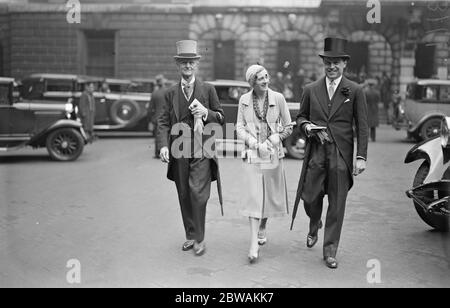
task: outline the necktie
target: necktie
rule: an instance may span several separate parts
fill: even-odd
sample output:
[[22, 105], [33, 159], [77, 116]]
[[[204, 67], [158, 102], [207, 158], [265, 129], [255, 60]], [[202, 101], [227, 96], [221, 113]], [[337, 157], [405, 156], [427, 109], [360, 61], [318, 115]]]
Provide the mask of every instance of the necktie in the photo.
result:
[[328, 92], [329, 96], [330, 101], [331, 100], [334, 94], [334, 81], [333, 79], [330, 83]]
[[190, 84], [186, 84], [185, 86], [184, 84], [184, 92], [188, 101], [189, 101], [190, 98], [192, 93], [192, 86]]

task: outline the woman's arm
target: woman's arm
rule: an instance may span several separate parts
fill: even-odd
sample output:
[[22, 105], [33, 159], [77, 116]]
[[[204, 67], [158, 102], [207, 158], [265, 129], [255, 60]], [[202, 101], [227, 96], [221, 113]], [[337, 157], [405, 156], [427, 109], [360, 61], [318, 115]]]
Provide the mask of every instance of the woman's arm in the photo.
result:
[[242, 103], [242, 97], [240, 98], [238, 110], [236, 126], [237, 134], [238, 139], [243, 140], [250, 148], [254, 149], [257, 143], [257, 139], [250, 134], [248, 132], [246, 128], [247, 124], [246, 120], [245, 120], [243, 112], [245, 107]]

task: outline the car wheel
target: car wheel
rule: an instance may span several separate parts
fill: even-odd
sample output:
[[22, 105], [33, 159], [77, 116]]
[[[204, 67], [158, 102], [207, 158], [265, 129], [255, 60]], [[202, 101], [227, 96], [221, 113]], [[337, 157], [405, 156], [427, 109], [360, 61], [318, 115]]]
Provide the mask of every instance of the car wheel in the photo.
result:
[[110, 109], [110, 116], [112, 121], [117, 124], [122, 124], [129, 125], [135, 122], [139, 119], [140, 109], [139, 105], [135, 101], [129, 100], [118, 100], [113, 103]]
[[62, 128], [55, 130], [48, 135], [46, 141], [46, 146], [49, 153], [52, 159], [60, 161], [73, 161], [77, 159], [81, 154], [83, 150], [84, 146], [84, 142], [83, 138], [80, 133], [76, 130], [72, 128]]
[[439, 118], [433, 118], [426, 120], [421, 127], [420, 134], [423, 140], [424, 139], [428, 139], [435, 136], [439, 135], [441, 130], [441, 124], [442, 120]]
[[[442, 231], [448, 231], [449, 227], [449, 222], [448, 218], [442, 215], [426, 212], [417, 202], [413, 201], [415, 208], [421, 219], [429, 225], [437, 230]], [[413, 183], [413, 187], [419, 186], [424, 183], [424, 181], [428, 174], [430, 168], [429, 163], [426, 161], [421, 164], [415, 176]], [[423, 195], [418, 195], [419, 197], [427, 202], [434, 200], [433, 192], [429, 191], [422, 194]]]
[[285, 146], [287, 150], [289, 156], [296, 159], [303, 159], [305, 154], [305, 140], [299, 136], [295, 137], [291, 134], [285, 141]]

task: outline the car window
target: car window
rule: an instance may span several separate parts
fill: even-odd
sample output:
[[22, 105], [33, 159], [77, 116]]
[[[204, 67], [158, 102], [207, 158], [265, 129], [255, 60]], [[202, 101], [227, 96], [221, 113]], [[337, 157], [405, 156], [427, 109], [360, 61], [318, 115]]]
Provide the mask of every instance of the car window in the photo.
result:
[[226, 86], [216, 86], [216, 91], [218, 95], [219, 99], [219, 100], [226, 101], [226, 103], [235, 103], [237, 104], [240, 98], [244, 93], [248, 92], [248, 89], [243, 87], [239, 87], [231, 86], [230, 87]]
[[127, 92], [127, 90], [130, 85], [128, 84], [115, 84], [109, 83], [109, 87], [111, 92], [114, 93], [123, 93]]
[[[406, 94], [406, 98], [411, 99], [420, 99], [420, 98], [419, 96], [418, 98], [416, 93], [419, 91], [416, 91], [416, 87], [417, 88], [414, 84], [408, 84], [407, 87]], [[420, 92], [418, 95], [419, 95], [420, 96]]]
[[450, 85], [442, 85], [440, 88], [439, 100], [443, 101], [447, 101], [450, 102]]
[[44, 84], [42, 81], [32, 80], [28, 80], [23, 82], [23, 85], [20, 89], [21, 93], [20, 94], [23, 98], [30, 99], [38, 99], [42, 98], [42, 94], [44, 90]]
[[152, 93], [154, 89], [154, 84], [152, 83], [134, 83], [130, 85], [128, 89], [128, 92], [147, 93]]
[[437, 94], [438, 86], [434, 85], [428, 85], [423, 87], [423, 98], [426, 99], [433, 100], [437, 100]]
[[1, 84], [0, 87], [0, 105], [9, 105], [9, 86], [4, 84]]
[[46, 91], [67, 92], [72, 91], [72, 80], [62, 80], [52, 79], [48, 79], [46, 83], [47, 83]]

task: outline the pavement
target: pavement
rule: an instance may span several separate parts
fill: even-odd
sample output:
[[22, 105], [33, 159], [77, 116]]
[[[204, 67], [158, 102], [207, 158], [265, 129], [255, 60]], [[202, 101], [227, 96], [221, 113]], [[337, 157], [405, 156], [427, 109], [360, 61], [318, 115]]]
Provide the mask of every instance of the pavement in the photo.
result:
[[[407, 152], [414, 144], [405, 140], [406, 133], [384, 125], [377, 130], [378, 136], [377, 142], [369, 142], [368, 165], [367, 171], [357, 177], [348, 197], [346, 213], [338, 255], [339, 267], [335, 271], [325, 267], [322, 258], [323, 228], [319, 233], [319, 241], [311, 250], [306, 247], [308, 221], [301, 205], [293, 230], [289, 230], [291, 220], [289, 216], [268, 220], [268, 243], [261, 248], [259, 261], [255, 264], [248, 264], [249, 232], [248, 218], [239, 215], [240, 197], [244, 191], [242, 183], [242, 162], [236, 158], [224, 158], [220, 160], [223, 187], [225, 216], [221, 216], [216, 187], [213, 185], [207, 212], [206, 231], [207, 253], [200, 257], [195, 256], [192, 251], [183, 252], [184, 232], [174, 184], [166, 179], [166, 165], [153, 158], [154, 138], [102, 138], [87, 148], [77, 162], [61, 163], [50, 161], [45, 149], [35, 150], [29, 149], [0, 155], [0, 287], [94, 287], [221, 288], [410, 287], [450, 287], [450, 235], [433, 230], [420, 219], [405, 192], [410, 187], [420, 162], [407, 164], [402, 163]], [[302, 161], [285, 159], [289, 201], [293, 204]]]

